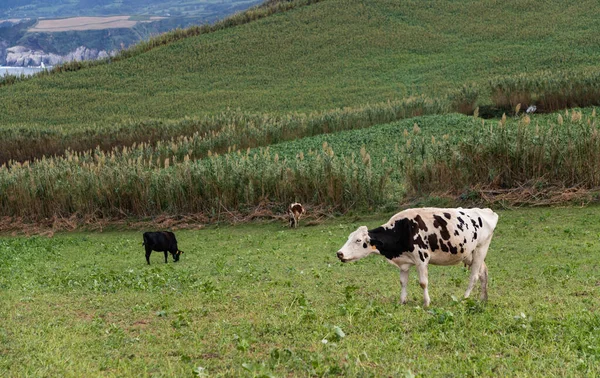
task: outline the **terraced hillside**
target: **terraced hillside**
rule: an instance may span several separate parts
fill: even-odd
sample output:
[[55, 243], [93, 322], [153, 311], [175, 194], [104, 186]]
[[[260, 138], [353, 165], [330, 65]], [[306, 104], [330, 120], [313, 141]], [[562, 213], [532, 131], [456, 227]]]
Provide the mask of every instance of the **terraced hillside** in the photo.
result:
[[41, 77], [0, 89], [0, 100], [4, 110], [0, 115], [1, 127], [84, 128], [144, 119], [174, 119], [217, 112], [230, 108], [260, 113], [306, 112], [385, 101], [420, 94], [436, 97], [469, 82], [485, 83], [490, 77], [552, 69], [582, 69], [594, 66], [599, 56], [597, 31], [600, 24], [600, 4], [586, 0], [570, 6], [558, 1], [545, 2], [543, 8], [533, 1], [461, 1], [415, 2], [343, 0], [327, 0], [238, 26], [181, 40], [125, 60], [78, 71]]

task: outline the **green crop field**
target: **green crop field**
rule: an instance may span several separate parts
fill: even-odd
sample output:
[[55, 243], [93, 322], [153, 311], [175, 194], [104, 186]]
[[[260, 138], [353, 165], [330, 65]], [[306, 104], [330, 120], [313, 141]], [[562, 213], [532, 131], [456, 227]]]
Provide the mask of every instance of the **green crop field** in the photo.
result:
[[422, 309], [422, 292], [413, 269], [409, 284], [409, 304], [399, 305], [399, 271], [377, 255], [354, 263], [342, 264], [334, 256], [352, 230], [363, 224], [373, 227], [388, 221], [387, 215], [333, 219], [319, 225], [291, 230], [280, 223], [217, 227], [177, 232], [180, 248], [185, 251], [179, 263], [164, 264], [162, 253], [153, 253], [150, 266], [146, 266], [140, 232], [68, 233], [46, 237], [13, 237], [1, 239], [2, 261], [0, 268], [0, 374], [4, 377], [31, 376], [191, 376], [202, 369], [206, 376], [533, 376], [595, 376], [600, 375], [600, 255], [597, 246], [600, 235], [600, 207], [525, 209], [499, 212], [500, 219], [487, 259], [490, 278], [488, 303], [478, 302], [478, 289], [471, 300], [460, 300], [468, 282], [468, 271], [461, 267], [431, 267], [429, 280], [432, 306]]

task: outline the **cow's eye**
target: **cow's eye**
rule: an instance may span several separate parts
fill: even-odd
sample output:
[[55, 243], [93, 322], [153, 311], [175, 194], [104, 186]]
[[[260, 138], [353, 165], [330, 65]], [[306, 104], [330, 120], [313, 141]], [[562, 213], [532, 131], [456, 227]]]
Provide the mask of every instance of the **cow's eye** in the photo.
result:
[[361, 243], [362, 242], [361, 239], [357, 239], [356, 243]]

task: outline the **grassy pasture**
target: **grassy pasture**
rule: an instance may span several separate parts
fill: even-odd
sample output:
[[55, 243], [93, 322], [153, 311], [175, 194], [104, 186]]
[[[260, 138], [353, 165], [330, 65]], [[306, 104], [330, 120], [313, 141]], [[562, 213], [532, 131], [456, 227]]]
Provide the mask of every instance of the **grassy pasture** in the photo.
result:
[[577, 70], [595, 66], [598, 59], [598, 40], [595, 33], [600, 23], [600, 8], [596, 2], [584, 1], [568, 5], [558, 1], [546, 1], [542, 7], [533, 1], [522, 2], [470, 1], [451, 2], [328, 0], [208, 34], [184, 39], [127, 59], [78, 71], [46, 76], [0, 88], [0, 101], [5, 109], [0, 115], [1, 127], [63, 127], [83, 129], [145, 119], [175, 119], [219, 112], [229, 108], [261, 113], [307, 112], [374, 103], [420, 94], [436, 97], [470, 82], [485, 83], [492, 77], [548, 70]]
[[322, 225], [290, 230], [279, 224], [252, 224], [177, 232], [184, 254], [180, 263], [163, 264], [161, 255], [153, 254], [150, 267], [145, 264], [140, 232], [122, 232], [57, 234], [52, 238], [3, 237], [0, 242], [2, 252], [0, 270], [0, 375], [5, 377], [28, 376], [191, 376], [201, 366], [209, 376], [534, 376], [596, 376], [600, 374], [600, 256], [597, 246], [600, 235], [600, 207], [584, 208], [544, 208], [503, 211], [487, 260], [490, 273], [489, 302], [455, 301], [466, 289], [468, 272], [461, 267], [431, 267], [430, 274], [432, 305], [427, 311], [420, 307], [422, 298], [415, 271], [411, 271], [408, 306], [399, 306], [399, 280], [397, 270], [377, 255], [345, 266], [336, 260], [335, 252], [358, 225], [377, 226], [388, 219], [388, 215], [331, 219]]

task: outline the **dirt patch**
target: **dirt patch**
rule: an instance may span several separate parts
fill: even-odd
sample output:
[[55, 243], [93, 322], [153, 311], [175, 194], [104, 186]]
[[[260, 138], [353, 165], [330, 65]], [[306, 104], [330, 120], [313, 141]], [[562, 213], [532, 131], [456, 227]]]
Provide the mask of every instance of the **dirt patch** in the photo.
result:
[[132, 324], [132, 327], [145, 328], [151, 322], [148, 320], [142, 320], [144, 319], [136, 321]]
[[88, 313], [81, 311], [75, 313], [78, 319], [81, 319], [87, 321], [91, 321], [95, 318], [95, 314]]
[[200, 358], [205, 359], [219, 359], [222, 357], [217, 353], [204, 353], [200, 355]]
[[141, 21], [131, 20], [129, 16], [113, 16], [109, 17], [77, 17], [61, 19], [43, 19], [27, 31], [34, 32], [56, 32], [71, 31], [96, 30], [122, 28], [131, 28], [139, 22], [151, 22], [162, 18], [160, 17], [152, 17], [148, 20]]

